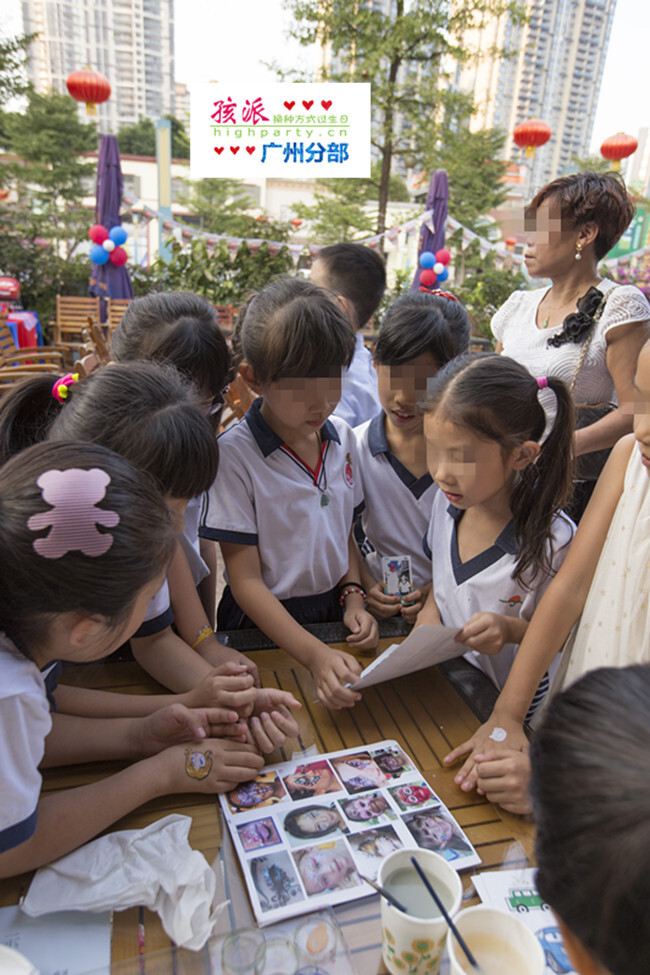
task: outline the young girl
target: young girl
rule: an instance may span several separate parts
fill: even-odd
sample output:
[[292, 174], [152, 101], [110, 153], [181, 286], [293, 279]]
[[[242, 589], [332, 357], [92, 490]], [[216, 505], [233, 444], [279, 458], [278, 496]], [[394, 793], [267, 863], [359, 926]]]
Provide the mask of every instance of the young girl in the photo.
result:
[[[431, 563], [422, 550], [422, 540], [428, 529], [436, 487], [426, 465], [426, 446], [423, 434], [423, 418], [416, 405], [426, 394], [427, 382], [452, 358], [467, 351], [471, 329], [467, 313], [454, 297], [418, 293], [401, 296], [388, 308], [379, 332], [373, 358], [382, 409], [374, 419], [356, 428], [360, 473], [365, 506], [357, 526], [357, 536], [363, 557], [362, 580], [368, 594], [368, 606], [377, 617], [389, 617], [400, 613], [409, 623], [415, 620], [431, 583]], [[404, 596], [385, 594], [383, 585], [382, 558], [410, 555], [414, 592], [407, 581]]]
[[[140, 804], [167, 793], [224, 791], [254, 775], [264, 762], [250, 746], [211, 738], [222, 730], [223, 713], [218, 709], [191, 711], [177, 704], [141, 718], [104, 718], [100, 712], [89, 718], [49, 712], [48, 697], [55, 685], [57, 658], [83, 662], [107, 656], [139, 625], [150, 597], [159, 587], [175, 545], [176, 532], [172, 515], [150, 478], [108, 450], [88, 443], [40, 444], [25, 450], [0, 469], [0, 775], [0, 876], [10, 876], [39, 867], [81, 845]], [[137, 760], [133, 765], [90, 785], [39, 799], [41, 788], [39, 767], [113, 759]]]
[[[566, 385], [557, 379], [535, 380], [524, 367], [507, 357], [490, 354], [460, 357], [449, 364], [433, 379], [425, 406], [424, 426], [429, 470], [440, 490], [434, 500], [428, 543], [432, 558], [433, 586], [416, 624], [433, 623], [460, 627], [456, 639], [470, 649], [468, 660], [483, 670], [500, 689], [503, 685], [537, 602], [566, 555], [574, 525], [559, 512], [571, 489], [572, 401]], [[545, 415], [538, 398], [540, 386], [551, 388], [557, 399], [557, 417], [544, 443], [540, 445], [545, 426]], [[540, 700], [548, 686], [548, 679], [539, 688]]]
[[209, 495], [201, 533], [221, 543], [229, 584], [218, 610], [219, 629], [256, 625], [312, 671], [320, 700], [331, 706], [351, 706], [360, 696], [345, 688], [361, 671], [354, 657], [325, 645], [299, 624], [340, 618], [351, 631], [348, 642], [356, 648], [374, 647], [377, 641], [377, 622], [365, 611], [358, 552], [351, 533], [354, 514], [361, 504], [354, 436], [344, 421], [328, 419], [340, 396], [342, 366], [348, 364], [354, 350], [354, 334], [348, 321], [330, 294], [298, 277], [272, 283], [250, 302], [235, 336], [243, 358], [239, 368], [243, 379], [259, 396], [243, 420], [219, 437], [220, 468]]
[[[646, 528], [650, 514], [650, 343], [646, 343], [639, 357], [634, 381], [635, 395], [634, 434], [620, 440], [613, 449], [586, 510], [567, 559], [540, 604], [490, 718], [472, 738], [455, 749], [444, 760], [450, 763], [471, 752], [455, 779], [468, 792], [476, 783], [478, 762], [486, 752], [528, 750], [523, 724], [534, 690], [548, 664], [563, 647], [576, 621], [581, 621], [562, 653], [563, 666], [557, 682], [566, 685], [594, 667], [647, 662], [650, 639], [648, 592], [650, 588], [650, 537]], [[494, 740], [494, 726], [501, 728], [506, 736], [499, 745]]]
[[[30, 423], [22, 420], [40, 412], [40, 435], [47, 433], [50, 440], [81, 440], [95, 442], [115, 451], [152, 476], [181, 521], [186, 501], [206, 489], [216, 474], [218, 452], [211, 426], [198, 407], [196, 391], [173, 368], [142, 362], [127, 364], [115, 364], [92, 375], [81, 384], [71, 383], [61, 403], [52, 394], [52, 377], [34, 377], [7, 395], [0, 408], [0, 441], [9, 455], [22, 443]], [[175, 619], [166, 580], [147, 608], [144, 622], [131, 640], [136, 660], [162, 684], [183, 693], [183, 703], [216, 703], [215, 699], [232, 707], [254, 706], [256, 714], [281, 706], [295, 707], [291, 694], [276, 700], [278, 690], [255, 696], [253, 679], [225, 647], [221, 660], [206, 659], [200, 652], [205, 640], [192, 647], [198, 628], [208, 625], [204, 613], [196, 617], [181, 603]], [[79, 706], [72, 701], [73, 689], [66, 689], [67, 708]], [[183, 554], [177, 547], [170, 571]], [[213, 663], [219, 663], [226, 668], [215, 675]], [[150, 709], [152, 700], [145, 698], [140, 704]], [[44, 419], [52, 423], [46, 432]], [[175, 621], [178, 633], [170, 626]]]
[[536, 829], [537, 884], [541, 895], [554, 910], [573, 969], [583, 975], [646, 975], [650, 968], [650, 883], [647, 866], [650, 858], [650, 792], [647, 785], [650, 778], [650, 668], [646, 665], [594, 670], [551, 701], [531, 747], [533, 801]]

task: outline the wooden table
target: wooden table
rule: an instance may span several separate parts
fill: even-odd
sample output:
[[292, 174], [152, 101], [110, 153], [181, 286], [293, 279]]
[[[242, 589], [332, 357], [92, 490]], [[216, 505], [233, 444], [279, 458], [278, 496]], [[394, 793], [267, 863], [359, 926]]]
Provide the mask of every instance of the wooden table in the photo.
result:
[[[533, 828], [529, 820], [507, 814], [474, 793], [462, 793], [453, 782], [454, 771], [442, 767], [441, 758], [475, 729], [479, 721], [436, 667], [365, 690], [362, 701], [352, 709], [330, 711], [317, 702], [311, 675], [282, 650], [266, 650], [253, 653], [264, 685], [290, 690], [303, 705], [297, 717], [300, 730], [299, 741], [290, 741], [269, 763], [288, 760], [295, 749], [315, 747], [320, 753], [369, 744], [384, 739], [397, 739], [459, 822], [482, 857], [482, 866], [461, 874], [468, 899], [471, 895], [471, 872], [493, 868], [526, 866], [532, 863]], [[115, 824], [114, 829], [141, 828], [172, 812], [193, 817], [190, 841], [212, 864], [222, 848], [222, 823], [216, 799], [193, 794], [167, 797], [152, 801]], [[375, 896], [336, 910], [357, 971], [377, 972], [379, 897]], [[161, 689], [133, 662], [104, 661], [65, 668], [62, 682], [129, 693], [153, 693]], [[137, 908], [114, 914], [113, 941], [113, 964], [137, 958], [140, 949], [138, 921], [143, 917]], [[44, 776], [44, 794], [86, 783], [116, 770], [119, 763], [104, 763], [100, 766], [89, 765], [48, 770]], [[171, 960], [170, 943], [156, 915], [144, 911], [144, 955], [167, 949]], [[27, 874], [0, 883], [0, 906], [15, 904], [26, 891], [33, 874]], [[238, 915], [237, 927], [247, 902], [242, 880], [236, 893], [244, 906]], [[368, 925], [374, 924], [376, 919], [376, 944], [369, 944]], [[156, 967], [156, 972], [178, 970], [178, 958], [168, 966]], [[118, 968], [120, 972], [140, 972], [137, 964]], [[364, 667], [371, 660], [367, 655], [359, 656]], [[390, 641], [379, 641], [382, 650]]]

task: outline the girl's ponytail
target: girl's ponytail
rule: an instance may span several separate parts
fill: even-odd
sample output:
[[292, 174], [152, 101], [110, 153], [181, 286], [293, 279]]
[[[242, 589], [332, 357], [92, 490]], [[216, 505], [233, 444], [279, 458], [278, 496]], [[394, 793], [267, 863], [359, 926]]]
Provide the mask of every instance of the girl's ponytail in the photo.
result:
[[554, 516], [565, 507], [572, 493], [575, 462], [573, 455], [574, 415], [573, 399], [566, 383], [555, 377], [548, 377], [544, 383], [556, 396], [556, 413], [553, 425], [541, 448], [537, 461], [521, 471], [512, 491], [510, 501], [516, 538], [521, 553], [513, 577], [518, 579], [531, 568], [533, 576], [540, 570], [549, 571], [552, 564], [552, 554], [547, 548]]
[[53, 388], [60, 377], [54, 374], [37, 374], [23, 380], [0, 400], [0, 466], [6, 463], [12, 456], [30, 446], [46, 439], [50, 428], [62, 408], [62, 402], [56, 399], [53, 393]]

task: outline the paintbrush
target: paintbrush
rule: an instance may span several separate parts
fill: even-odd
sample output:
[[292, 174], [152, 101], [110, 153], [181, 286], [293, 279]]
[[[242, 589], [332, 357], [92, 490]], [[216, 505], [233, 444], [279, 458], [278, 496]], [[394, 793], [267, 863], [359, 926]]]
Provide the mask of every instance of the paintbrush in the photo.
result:
[[398, 901], [394, 897], [391, 893], [374, 881], [360, 874], [362, 880], [371, 886], [391, 904], [398, 910], [404, 913], [409, 914], [407, 908]]

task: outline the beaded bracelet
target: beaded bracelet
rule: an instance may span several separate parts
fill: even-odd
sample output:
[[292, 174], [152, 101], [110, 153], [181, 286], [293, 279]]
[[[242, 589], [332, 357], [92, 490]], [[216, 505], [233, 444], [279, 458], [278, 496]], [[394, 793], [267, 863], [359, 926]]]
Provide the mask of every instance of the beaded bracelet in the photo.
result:
[[367, 606], [367, 596], [365, 591], [361, 586], [354, 583], [350, 583], [343, 586], [340, 592], [339, 601], [342, 608], [348, 595], [356, 593], [362, 596], [364, 601], [364, 606]]
[[208, 624], [206, 624], [200, 628], [197, 633], [197, 637], [192, 645], [192, 649], [196, 649], [199, 644], [205, 639], [213, 634], [213, 628]]

